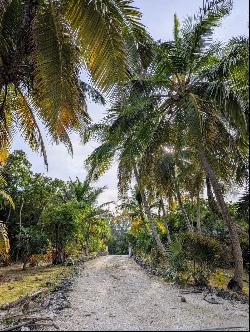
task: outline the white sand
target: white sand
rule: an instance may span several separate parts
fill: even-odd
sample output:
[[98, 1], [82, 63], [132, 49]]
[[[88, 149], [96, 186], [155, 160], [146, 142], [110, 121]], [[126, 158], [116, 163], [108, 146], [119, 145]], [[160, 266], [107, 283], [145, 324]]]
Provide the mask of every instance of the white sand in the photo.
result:
[[[177, 287], [166, 283], [155, 277], [151, 277], [130, 258], [126, 256], [104, 256], [86, 263], [80, 274], [76, 279], [73, 286], [73, 291], [69, 293], [69, 298], [71, 307], [62, 311], [62, 313], [55, 316], [55, 322], [62, 331], [140, 331], [195, 330], [219, 328], [236, 327], [244, 327], [240, 330], [248, 330], [248, 305], [221, 299], [217, 297], [216, 300], [221, 304], [210, 304], [203, 299], [204, 295], [192, 293], [183, 295]], [[185, 297], [187, 302], [181, 302], [181, 296]]]

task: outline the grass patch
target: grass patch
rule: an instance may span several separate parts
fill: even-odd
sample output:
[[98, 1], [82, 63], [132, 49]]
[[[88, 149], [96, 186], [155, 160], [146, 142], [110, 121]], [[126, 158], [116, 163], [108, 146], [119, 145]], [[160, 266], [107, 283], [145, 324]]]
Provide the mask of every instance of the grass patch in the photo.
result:
[[15, 264], [7, 267], [0, 267], [0, 305], [14, 301], [23, 295], [28, 295], [39, 290], [39, 289], [56, 285], [60, 280], [67, 276], [71, 272], [72, 268], [67, 266], [48, 266], [30, 267], [23, 271], [22, 269], [22, 265]]
[[[214, 272], [212, 276], [210, 279], [209, 284], [212, 286], [225, 289], [226, 291], [228, 283], [232, 277], [233, 275], [233, 270], [229, 269], [228, 270], [222, 269], [217, 269], [215, 273]], [[245, 272], [243, 276], [243, 293], [249, 296], [249, 277], [248, 273]]]

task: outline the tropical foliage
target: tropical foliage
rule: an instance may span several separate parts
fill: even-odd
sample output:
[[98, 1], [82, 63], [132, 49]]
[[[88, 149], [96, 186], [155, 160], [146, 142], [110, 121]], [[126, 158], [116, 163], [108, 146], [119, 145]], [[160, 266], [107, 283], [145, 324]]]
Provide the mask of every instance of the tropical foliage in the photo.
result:
[[174, 33], [172, 41], [154, 44], [155, 57], [147, 69], [137, 68], [133, 73], [133, 77], [116, 100], [103, 123], [93, 127], [93, 136], [99, 138], [101, 144], [92, 154], [87, 161], [90, 177], [96, 180], [109, 166], [116, 157], [119, 161], [119, 189], [121, 195], [125, 195], [133, 178], [136, 180], [143, 209], [149, 223], [151, 231], [161, 255], [166, 255], [166, 251], [158, 233], [152, 214], [151, 206], [161, 205], [165, 219], [176, 201], [189, 231], [195, 231], [182, 200], [187, 195], [196, 203], [198, 214], [196, 222], [198, 231], [201, 231], [200, 200], [204, 190], [205, 180], [210, 189], [209, 193], [210, 203], [216, 201], [218, 208], [217, 212], [227, 226], [232, 246], [235, 268], [233, 281], [240, 289], [242, 285], [243, 265], [242, 252], [236, 224], [225, 201], [224, 195], [230, 187], [246, 184], [248, 177], [248, 164], [247, 160], [248, 150], [248, 115], [248, 39], [244, 37], [233, 38], [225, 45], [213, 42], [212, 35], [214, 28], [221, 24], [223, 18], [231, 12], [232, 1], [207, 1], [196, 16], [187, 18], [181, 27], [178, 17], [174, 16]]
[[[181, 24], [176, 14], [173, 19], [173, 36], [171, 41], [153, 41], [140, 22], [140, 13], [131, 0], [58, 1], [54, 0], [30, 1], [13, 0], [0, 2], [0, 218], [5, 224], [5, 252], [9, 251], [6, 244], [10, 242], [10, 252], [12, 261], [32, 262], [40, 255], [57, 264], [72, 262], [70, 256], [97, 253], [127, 254], [128, 250], [160, 272], [167, 279], [183, 283], [192, 282], [201, 286], [207, 285], [216, 269], [229, 269], [233, 272], [227, 288], [242, 292], [244, 270], [249, 268], [248, 182], [249, 89], [249, 41], [247, 36], [237, 36], [223, 43], [213, 40], [214, 31], [232, 11], [233, 0], [206, 0], [196, 15], [186, 18]], [[86, 160], [88, 174], [85, 180], [63, 181], [32, 173], [31, 165], [22, 151], [16, 151], [8, 156], [13, 135], [17, 129], [34, 150], [40, 150], [47, 162], [44, 142], [39, 127], [42, 122], [54, 143], [63, 142], [72, 153], [70, 137], [71, 132], [79, 132], [84, 142], [95, 140], [100, 144]], [[118, 202], [115, 210], [111, 212], [108, 204], [98, 205], [98, 197], [106, 188], [97, 188], [93, 185], [114, 163], [118, 162]], [[87, 98], [104, 105], [107, 98], [109, 102], [106, 117], [99, 123], [92, 124], [87, 112]], [[91, 75], [91, 86], [80, 80], [83, 67]], [[235, 193], [241, 188], [241, 196], [236, 204], [228, 199], [230, 193]]]
[[[6, 159], [14, 134], [18, 129], [33, 150], [40, 150], [47, 164], [45, 146], [40, 128], [41, 120], [54, 142], [63, 142], [72, 151], [71, 143], [69, 134], [73, 131], [83, 134], [86, 129], [89, 120], [86, 103], [86, 84], [82, 85], [80, 79], [80, 74], [83, 68], [87, 69], [97, 87], [107, 92], [118, 87], [130, 77], [130, 68], [133, 62], [131, 54], [138, 51], [142, 57], [147, 58], [146, 53], [150, 39], [147, 35], [140, 21], [140, 12], [132, 6], [131, 1], [120, 0], [76, 1], [57, 1], [53, 0], [33, 1], [10, 0], [12, 1], [0, 1], [0, 164]], [[88, 90], [93, 90], [92, 96], [98, 94], [91, 86]]]
[[[101, 252], [106, 250], [106, 245], [109, 238], [109, 215], [104, 207], [97, 205], [98, 196], [102, 193], [103, 188], [94, 188], [86, 181], [81, 182], [80, 180], [65, 182], [61, 180], [49, 178], [40, 174], [33, 173], [31, 169], [31, 165], [22, 151], [16, 151], [9, 156], [7, 161], [0, 171], [6, 179], [5, 185], [4, 189], [9, 192], [15, 203], [15, 209], [9, 204], [2, 205], [0, 211], [0, 219], [4, 221], [5, 233], [1, 229], [1, 251], [5, 248], [9, 250], [6, 245], [2, 249], [2, 243], [10, 243], [10, 254], [13, 261], [22, 261], [25, 268], [28, 263], [34, 261], [35, 257], [44, 254], [45, 260], [47, 255], [50, 251], [53, 264], [64, 263], [69, 254], [77, 255], [81, 252], [85, 254], [91, 254]], [[2, 241], [2, 236], [5, 234], [4, 241]]]

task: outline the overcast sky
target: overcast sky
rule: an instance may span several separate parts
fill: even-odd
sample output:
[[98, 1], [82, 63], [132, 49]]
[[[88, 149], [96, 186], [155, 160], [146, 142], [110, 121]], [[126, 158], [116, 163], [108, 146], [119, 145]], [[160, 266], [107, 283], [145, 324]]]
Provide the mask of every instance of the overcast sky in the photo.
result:
[[[26, 152], [29, 160], [32, 163], [34, 171], [44, 173], [53, 178], [57, 177], [66, 180], [70, 178], [74, 179], [77, 175], [82, 180], [85, 176], [86, 172], [84, 168], [84, 161], [97, 145], [93, 142], [84, 146], [80, 144], [80, 141], [77, 135], [72, 135], [72, 141], [74, 149], [74, 154], [73, 158], [68, 154], [66, 148], [62, 145], [53, 145], [47, 141], [47, 150], [49, 166], [49, 170], [47, 174], [44, 165], [43, 160], [39, 155], [32, 152], [23, 141], [20, 137], [16, 137], [13, 143], [12, 150], [21, 149]], [[135, 0], [134, 2], [137, 7], [139, 7], [143, 15], [142, 21], [147, 27], [151, 35], [157, 40], [166, 40], [171, 39], [173, 27], [173, 16], [176, 13], [181, 21], [187, 16], [192, 15], [202, 6], [203, 0]], [[234, 36], [244, 34], [248, 34], [248, 17], [249, 9], [247, 0], [234, 0], [234, 8], [230, 16], [225, 19], [223, 25], [215, 30], [215, 40], [225, 41]], [[108, 188], [100, 199], [101, 203], [112, 200], [117, 201], [117, 173], [115, 165], [109, 172], [98, 181], [97, 185], [104, 186]], [[105, 111], [104, 107], [98, 106], [93, 104], [89, 104], [89, 112], [95, 122], [99, 121], [103, 116]]]

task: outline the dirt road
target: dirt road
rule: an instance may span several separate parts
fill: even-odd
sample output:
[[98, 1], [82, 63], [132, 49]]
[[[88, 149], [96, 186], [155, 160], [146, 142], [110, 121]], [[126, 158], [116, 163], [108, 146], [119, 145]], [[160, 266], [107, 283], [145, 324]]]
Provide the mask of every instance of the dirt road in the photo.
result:
[[[69, 294], [70, 308], [64, 310], [54, 318], [61, 331], [110, 331], [138, 331], [195, 330], [208, 329], [228, 327], [248, 327], [248, 306], [240, 303], [227, 301], [216, 297], [217, 304], [211, 304], [203, 300], [204, 294], [182, 294], [180, 289], [175, 286], [166, 283], [157, 278], [148, 276], [134, 261], [126, 256], [104, 256], [86, 263], [80, 274], [74, 282], [73, 289]], [[184, 295], [186, 302], [181, 299]]]

